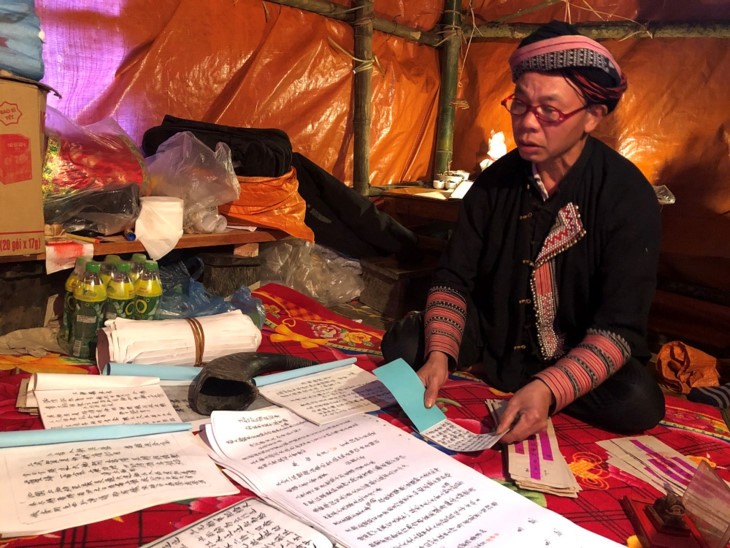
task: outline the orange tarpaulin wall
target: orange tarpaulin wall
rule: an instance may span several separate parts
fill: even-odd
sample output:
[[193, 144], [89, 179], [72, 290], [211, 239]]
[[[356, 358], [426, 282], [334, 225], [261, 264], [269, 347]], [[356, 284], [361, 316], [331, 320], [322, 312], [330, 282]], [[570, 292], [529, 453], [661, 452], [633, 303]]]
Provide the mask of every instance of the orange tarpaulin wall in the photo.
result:
[[[652, 184], [667, 186], [676, 197], [676, 204], [663, 207], [663, 234], [660, 273], [679, 281], [730, 292], [730, 92], [730, 40], [702, 38], [653, 39], [629, 37], [623, 40], [603, 41], [627, 75], [629, 87], [615, 112], [606, 119], [594, 134], [637, 164]], [[490, 131], [504, 131], [509, 149], [514, 146], [510, 131], [510, 118], [498, 103], [513, 90], [506, 60], [517, 45], [513, 41], [475, 42], [470, 46], [460, 83], [459, 96], [470, 108], [456, 111], [454, 165], [470, 170], [485, 156]], [[553, 18], [575, 22], [598, 21], [600, 17], [619, 22], [627, 20], [700, 22], [730, 20], [730, 3], [726, 0], [691, 0], [671, 3], [636, 0], [589, 0], [571, 3], [570, 9], [561, 3], [509, 22], [543, 22]], [[497, 20], [536, 2], [504, 2], [487, 0], [474, 2], [475, 9], [483, 19]]]
[[[340, 178], [349, 181], [352, 170], [352, 59], [339, 48], [353, 52], [353, 31], [348, 24], [303, 11], [257, 0], [36, 0], [37, 10], [47, 37], [45, 50], [46, 78], [64, 97], [49, 103], [81, 123], [89, 123], [112, 115], [138, 144], [146, 128], [159, 124], [164, 114], [237, 126], [281, 128], [288, 133], [294, 148]], [[372, 43], [379, 61], [373, 75], [372, 178], [374, 185], [405, 179], [414, 180], [428, 172], [434, 134], [439, 83], [438, 51], [377, 32]], [[432, 28], [442, 8], [434, 5], [429, 16], [413, 16]]]
[[[257, 0], [35, 0], [45, 35], [46, 82], [64, 96], [48, 103], [82, 124], [113, 116], [138, 144], [145, 129], [158, 124], [165, 114], [237, 126], [281, 128], [289, 134], [293, 147], [350, 185], [352, 177], [352, 59], [341, 50], [353, 51], [353, 31], [348, 24], [303, 11]], [[653, 184], [666, 184], [676, 196], [677, 203], [664, 209], [663, 268], [688, 281], [730, 291], [730, 97], [730, 50], [727, 39], [686, 38], [644, 39], [630, 38], [605, 42], [629, 77], [629, 89], [615, 113], [606, 120], [597, 135], [635, 162]], [[438, 50], [375, 31], [373, 45], [378, 65], [374, 68], [370, 166], [372, 185], [386, 185], [406, 180], [430, 180], [436, 128], [440, 68]], [[452, 168], [473, 171], [486, 152], [490, 131], [504, 131], [512, 147], [509, 118], [498, 102], [512, 90], [506, 60], [516, 45], [515, 41], [464, 42], [458, 106], [456, 120]], [[576, 22], [631, 19], [645, 21], [720, 21], [728, 19], [727, 0], [690, 0], [668, 3], [649, 0], [593, 0], [563, 2], [515, 17], [517, 11], [542, 4], [535, 1], [474, 0], [462, 6], [479, 21], [542, 22], [554, 18]], [[411, 27], [436, 31], [444, 0], [376, 0], [375, 15]]]

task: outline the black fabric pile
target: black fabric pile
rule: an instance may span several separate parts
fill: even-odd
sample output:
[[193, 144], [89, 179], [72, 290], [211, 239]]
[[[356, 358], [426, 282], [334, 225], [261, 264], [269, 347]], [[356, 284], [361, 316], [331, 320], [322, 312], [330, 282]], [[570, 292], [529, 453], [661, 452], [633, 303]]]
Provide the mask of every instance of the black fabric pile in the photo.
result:
[[283, 131], [276, 129], [242, 128], [189, 120], [166, 115], [161, 125], [151, 128], [145, 132], [142, 143], [143, 152], [148, 156], [155, 153], [160, 144], [177, 132], [189, 131], [213, 150], [218, 142], [225, 142], [231, 150], [234, 169], [238, 176], [279, 177], [289, 172], [292, 166], [296, 169], [300, 194], [306, 203], [305, 224], [314, 231], [315, 242], [357, 259], [369, 257], [394, 255], [401, 263], [413, 263], [421, 258], [416, 235], [387, 214], [377, 209], [369, 199], [362, 196], [303, 155], [293, 152], [288, 136]]

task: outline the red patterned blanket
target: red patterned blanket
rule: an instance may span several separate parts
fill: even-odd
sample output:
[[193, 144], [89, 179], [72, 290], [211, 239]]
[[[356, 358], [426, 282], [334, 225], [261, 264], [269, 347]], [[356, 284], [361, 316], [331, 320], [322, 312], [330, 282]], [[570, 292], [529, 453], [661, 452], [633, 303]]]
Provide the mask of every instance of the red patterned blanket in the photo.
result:
[[[528, 497], [590, 530], [622, 543], [634, 533], [619, 503], [624, 495], [651, 500], [660, 494], [651, 487], [625, 475], [607, 465], [605, 452], [595, 442], [616, 436], [563, 415], [557, 415], [553, 420], [562, 453], [583, 489], [576, 500], [531, 492], [522, 492]], [[269, 284], [254, 293], [263, 301], [267, 314], [260, 351], [291, 354], [324, 362], [356, 355], [358, 365], [370, 371], [382, 362], [379, 349], [382, 332], [337, 315], [310, 299], [286, 287]], [[250, 495], [244, 488], [238, 496], [210, 498], [161, 505], [106, 521], [33, 538], [0, 540], [0, 547], [63, 547], [86, 548], [138, 546], [155, 539]], [[730, 435], [717, 408], [667, 396], [667, 414], [662, 424], [647, 432], [685, 455], [710, 460], [725, 479], [730, 479]], [[86, 374], [89, 363], [62, 357], [0, 356], [0, 430], [41, 428], [39, 419], [16, 412], [15, 405], [20, 379], [38, 371], [48, 371]], [[439, 404], [450, 419], [478, 432], [486, 414], [484, 399], [506, 396], [491, 390], [483, 383], [467, 375], [454, 375], [442, 391]], [[497, 481], [505, 481], [502, 453], [496, 449], [474, 454], [453, 454], [454, 458]], [[407, 431], [412, 431], [407, 418], [395, 407], [380, 417]]]

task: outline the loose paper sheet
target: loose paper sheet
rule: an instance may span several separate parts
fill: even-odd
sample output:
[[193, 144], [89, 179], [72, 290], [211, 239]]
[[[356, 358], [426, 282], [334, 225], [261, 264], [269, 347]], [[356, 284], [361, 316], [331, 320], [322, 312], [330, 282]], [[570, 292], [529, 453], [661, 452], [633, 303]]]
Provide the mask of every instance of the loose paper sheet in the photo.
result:
[[39, 408], [42, 421], [46, 429], [119, 424], [148, 424], [181, 422], [180, 418], [161, 387], [158, 378], [85, 375], [51, 374], [39, 373], [34, 376], [34, 394]]
[[253, 380], [256, 386], [260, 388], [267, 385], [287, 381], [306, 376], [342, 367], [356, 363], [357, 359], [353, 357], [344, 359], [297, 368], [296, 369], [286, 370], [274, 373], [268, 373], [254, 377]]
[[260, 394], [273, 403], [288, 408], [300, 416], [316, 424], [323, 424], [354, 415], [374, 411], [392, 405], [395, 401], [385, 386], [371, 373], [351, 363], [351, 365], [264, 386], [259, 388]]
[[444, 419], [436, 425], [428, 429], [421, 432], [422, 435], [437, 444], [451, 450], [461, 452], [468, 452], [481, 451], [490, 448], [496, 444], [502, 436], [495, 433], [474, 433], [459, 425], [446, 419]]
[[563, 546], [594, 548], [620, 545], [583, 529], [564, 518], [531, 502], [384, 420], [368, 415], [359, 415], [321, 426], [310, 423], [287, 410], [275, 409], [247, 412], [214, 411], [209, 436], [215, 438], [214, 444], [223, 454], [222, 459], [261, 494], [281, 507], [317, 527], [345, 546], [459, 546], [463, 548], [490, 546]]
[[255, 547], [288, 548], [331, 548], [332, 544], [325, 536], [259, 500], [247, 499], [199, 520], [182, 529], [146, 545], [141, 548], [251, 548]]
[[17, 412], [28, 413], [34, 415], [38, 415], [38, 410], [37, 403], [34, 398], [29, 403], [28, 396], [33, 394], [28, 392], [28, 386], [30, 379], [26, 378], [22, 378], [20, 383], [16, 403]]
[[3, 487], [3, 495], [0, 499], [0, 536], [31, 535], [60, 530], [107, 519], [159, 504], [193, 498], [234, 494], [239, 491], [220, 472], [188, 432], [112, 440], [92, 441], [40, 446], [0, 449], [0, 483]]
[[210, 422], [210, 416], [200, 414], [194, 411], [190, 406], [188, 395], [189, 391], [189, 385], [169, 385], [165, 384], [162, 388], [175, 411], [182, 421], [191, 423], [194, 432], [199, 430], [200, 426]]
[[618, 438], [596, 442], [611, 455], [607, 463], [640, 479], [649, 483], [665, 494], [670, 490], [681, 496], [685, 490], [696, 471], [698, 465], [651, 435]]
[[441, 410], [436, 407], [426, 408], [424, 404], [425, 387], [420, 379], [407, 362], [401, 359], [397, 359], [376, 369], [374, 373], [391, 392], [420, 433], [435, 443], [448, 449], [461, 452], [480, 451], [491, 447], [498, 442], [501, 436], [493, 432], [489, 433], [474, 433], [459, 425], [448, 420]]
[[74, 268], [76, 258], [82, 256], [92, 258], [94, 254], [94, 244], [77, 241], [59, 241], [57, 242], [48, 242], [45, 248], [46, 259], [45, 263], [46, 269], [46, 273], [49, 275], [62, 270]]

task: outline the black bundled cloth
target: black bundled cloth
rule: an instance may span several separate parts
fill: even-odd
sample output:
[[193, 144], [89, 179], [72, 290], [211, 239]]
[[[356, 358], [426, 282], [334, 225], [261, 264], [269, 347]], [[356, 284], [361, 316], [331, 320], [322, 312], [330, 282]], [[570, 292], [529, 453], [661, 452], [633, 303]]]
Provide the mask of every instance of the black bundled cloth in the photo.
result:
[[146, 157], [155, 154], [159, 146], [177, 132], [190, 131], [213, 151], [219, 141], [227, 144], [231, 151], [233, 167], [237, 176], [258, 176], [281, 177], [291, 170], [292, 148], [287, 133], [277, 129], [241, 128], [184, 119], [165, 115], [161, 125], [150, 128], [144, 134], [141, 147]]
[[362, 196], [300, 153], [293, 153], [292, 164], [296, 170], [299, 183], [299, 193], [306, 202], [305, 224], [313, 230], [316, 243], [329, 247], [346, 255], [359, 259], [369, 257], [395, 255], [400, 262], [413, 263], [421, 258], [417, 237], [413, 232], [399, 223], [389, 215], [381, 211], [368, 199]]
[[123, 186], [95, 191], [82, 191], [57, 198], [51, 197], [44, 200], [44, 217], [46, 224], [62, 224], [66, 232], [83, 232], [91, 234], [111, 235], [119, 233], [133, 226], [140, 212], [139, 197], [139, 184], [130, 184]]
[[265, 177], [281, 177], [295, 167], [299, 184], [298, 192], [306, 202], [305, 224], [314, 231], [315, 242], [357, 259], [369, 257], [395, 255], [402, 263], [413, 263], [421, 258], [416, 235], [387, 214], [377, 209], [369, 199], [362, 196], [329, 173], [301, 154], [292, 152], [291, 144], [285, 132], [275, 129], [240, 128], [184, 119], [166, 115], [161, 125], [148, 129], [143, 136], [142, 149], [147, 156], [155, 154], [160, 144], [176, 133], [188, 130], [214, 151], [218, 142], [225, 142], [231, 150], [235, 173], [240, 176]]

